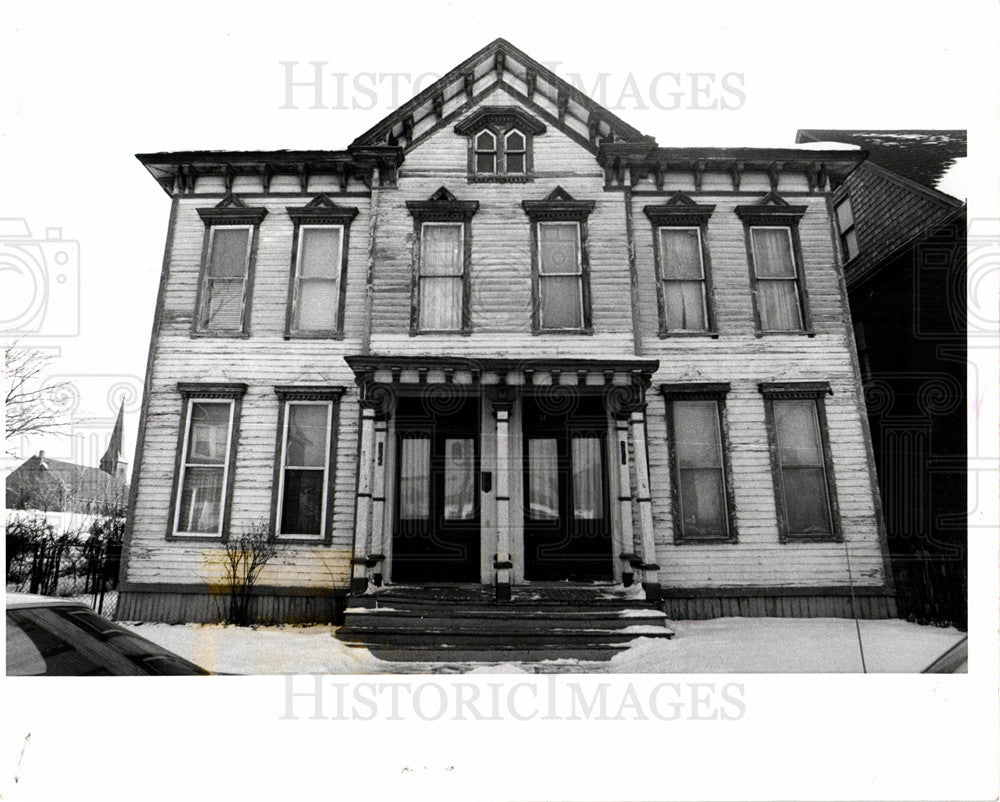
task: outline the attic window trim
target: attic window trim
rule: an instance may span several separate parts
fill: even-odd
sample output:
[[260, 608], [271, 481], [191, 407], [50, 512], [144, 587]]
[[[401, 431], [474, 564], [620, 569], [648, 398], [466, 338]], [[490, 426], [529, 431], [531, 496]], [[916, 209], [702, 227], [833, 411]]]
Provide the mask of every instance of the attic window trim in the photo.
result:
[[[468, 138], [468, 181], [473, 182], [529, 182], [533, 180], [533, 138], [546, 131], [545, 125], [516, 107], [501, 107], [483, 110], [464, 120], [454, 127], [455, 132]], [[524, 146], [513, 151], [522, 159], [522, 170], [510, 170], [507, 155], [508, 138], [516, 132], [523, 138]], [[481, 154], [492, 154], [492, 170], [480, 170], [478, 162]], [[479, 149], [479, 139], [487, 133], [492, 141], [492, 149]]]

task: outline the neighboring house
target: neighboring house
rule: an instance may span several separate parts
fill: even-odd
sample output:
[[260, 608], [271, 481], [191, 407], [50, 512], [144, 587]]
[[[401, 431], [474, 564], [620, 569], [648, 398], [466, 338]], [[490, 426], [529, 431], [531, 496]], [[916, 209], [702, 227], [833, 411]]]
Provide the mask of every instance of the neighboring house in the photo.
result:
[[843, 179], [865, 156], [855, 148], [662, 147], [504, 41], [497, 39], [340, 151], [192, 152], [143, 154], [139, 158], [172, 202], [141, 417], [118, 616], [137, 619], [206, 620], [215, 615], [223, 543], [263, 521], [283, 548], [260, 578], [258, 613], [269, 618], [323, 616], [330, 602], [379, 584], [486, 586], [501, 603], [523, 584], [574, 586], [638, 584], [674, 617], [717, 615], [850, 615], [883, 617], [895, 615], [864, 403], [830, 207], [831, 178]]
[[837, 131], [808, 129], [799, 132], [798, 142], [844, 142], [865, 148], [870, 156], [834, 192], [831, 199], [835, 210], [868, 409], [900, 611], [902, 616], [966, 626], [967, 597], [966, 246], [966, 205], [937, 187], [953, 185], [952, 177], [966, 154], [965, 131]]

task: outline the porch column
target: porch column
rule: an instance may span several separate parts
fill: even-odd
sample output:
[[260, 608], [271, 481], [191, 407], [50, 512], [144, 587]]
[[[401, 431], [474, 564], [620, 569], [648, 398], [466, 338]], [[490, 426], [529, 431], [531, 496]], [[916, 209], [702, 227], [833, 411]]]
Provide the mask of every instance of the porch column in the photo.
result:
[[617, 450], [614, 457], [618, 467], [618, 483], [619, 493], [618, 497], [619, 513], [622, 537], [622, 551], [619, 556], [623, 563], [622, 567], [623, 583], [627, 586], [632, 584], [635, 569], [643, 562], [635, 553], [634, 531], [632, 511], [632, 496], [630, 470], [628, 455], [628, 443], [629, 421], [628, 417], [615, 416]]
[[646, 438], [645, 415], [645, 403], [632, 408], [631, 417], [631, 424], [635, 467], [636, 471], [640, 526], [641, 560], [642, 584], [648, 601], [659, 601], [661, 597], [658, 575], [659, 566], [655, 562], [656, 558]]
[[495, 592], [497, 601], [511, 601], [511, 577], [513, 565], [511, 560], [510, 545], [509, 449], [509, 417], [513, 402], [493, 402], [494, 413], [496, 420], [496, 479], [497, 523], [497, 551], [494, 561], [494, 567], [496, 571], [496, 585]]
[[374, 469], [373, 449], [374, 443], [375, 404], [365, 399], [361, 401], [362, 410], [356, 510], [354, 548], [352, 562], [351, 592], [362, 593], [368, 588], [368, 566], [367, 549], [372, 513], [372, 485]]
[[388, 414], [381, 414], [376, 417], [374, 425], [374, 473], [372, 485], [372, 504], [371, 547], [368, 556], [369, 564], [372, 568], [376, 586], [380, 585], [384, 572], [385, 548], [384, 544], [385, 516], [385, 503], [387, 430]]

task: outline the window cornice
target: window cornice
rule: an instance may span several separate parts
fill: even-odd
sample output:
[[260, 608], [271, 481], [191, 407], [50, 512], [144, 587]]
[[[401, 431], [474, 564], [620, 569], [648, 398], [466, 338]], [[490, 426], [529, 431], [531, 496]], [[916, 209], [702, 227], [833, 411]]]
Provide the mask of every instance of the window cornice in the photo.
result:
[[596, 206], [594, 201], [580, 201], [576, 200], [559, 186], [546, 199], [537, 201], [527, 200], [522, 201], [522, 208], [532, 221], [585, 221]]
[[296, 224], [307, 224], [312, 223], [350, 225], [359, 212], [358, 207], [349, 207], [337, 205], [326, 194], [321, 194], [303, 207], [285, 207], [289, 216]]
[[817, 382], [791, 382], [759, 383], [758, 388], [759, 392], [769, 398], [817, 398], [828, 394], [832, 396], [833, 392], [829, 383], [824, 381]]
[[474, 200], [466, 201], [460, 201], [448, 190], [442, 186], [426, 201], [406, 201], [407, 208], [415, 220], [419, 222], [450, 221], [470, 221], [479, 209], [479, 202]]
[[274, 391], [279, 400], [283, 402], [291, 400], [296, 401], [300, 400], [313, 401], [337, 401], [345, 392], [345, 388], [338, 386], [299, 386], [292, 385], [288, 386], [274, 386]]
[[736, 205], [734, 212], [748, 225], [782, 225], [795, 226], [808, 209], [806, 205], [790, 205], [776, 193], [772, 191], [765, 196], [758, 204]]
[[177, 382], [177, 391], [186, 398], [207, 398], [230, 399], [243, 398], [249, 386], [244, 383], [211, 383], [189, 382]]
[[527, 135], [539, 135], [546, 132], [546, 126], [534, 117], [518, 107], [487, 107], [482, 109], [455, 125], [454, 132], [463, 135], [473, 135], [479, 132], [482, 128], [487, 127], [492, 129], [512, 127], [520, 130]]
[[262, 207], [248, 207], [236, 194], [229, 194], [214, 207], [197, 209], [198, 214], [207, 225], [259, 225], [267, 214], [267, 209]]

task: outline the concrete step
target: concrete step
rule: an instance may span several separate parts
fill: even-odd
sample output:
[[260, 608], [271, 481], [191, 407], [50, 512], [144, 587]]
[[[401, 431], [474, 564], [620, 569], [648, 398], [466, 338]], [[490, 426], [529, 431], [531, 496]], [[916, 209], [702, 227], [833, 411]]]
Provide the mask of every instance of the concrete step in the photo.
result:
[[385, 628], [439, 629], [461, 631], [509, 632], [528, 627], [543, 629], [554, 627], [565, 629], [622, 629], [634, 626], [667, 626], [666, 616], [661, 612], [653, 610], [571, 611], [534, 611], [511, 613], [494, 610], [449, 612], [436, 610], [426, 611], [410, 609], [402, 610], [367, 610], [356, 608], [345, 613], [345, 624], [349, 627], [373, 631]]
[[[367, 648], [376, 658], [393, 662], [433, 663], [476, 663], [484, 666], [510, 662], [525, 662], [540, 664], [546, 661], [572, 660], [583, 662], [604, 662], [626, 649], [626, 646], [602, 644], [586, 646], [559, 644], [549, 644], [527, 648], [514, 646], [497, 646], [490, 649], [473, 649], [450, 646], [373, 646], [365, 644], [347, 644]], [[551, 671], [558, 671], [558, 663], [554, 663]]]
[[539, 648], [553, 644], [563, 644], [573, 647], [583, 647], [598, 644], [625, 644], [638, 637], [671, 638], [674, 633], [665, 627], [640, 626], [629, 630], [540, 628], [524, 626], [504, 632], [480, 631], [458, 631], [451, 629], [412, 627], [398, 628], [362, 629], [344, 626], [337, 631], [337, 638], [348, 643], [363, 645], [448, 646], [487, 650], [502, 646]]

